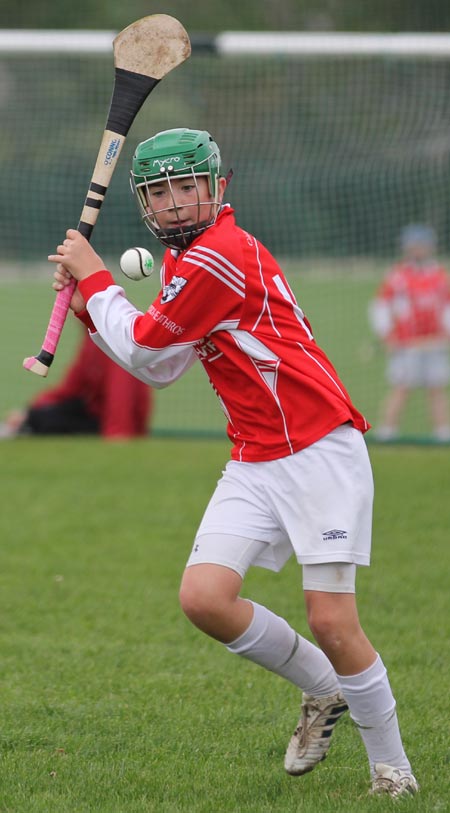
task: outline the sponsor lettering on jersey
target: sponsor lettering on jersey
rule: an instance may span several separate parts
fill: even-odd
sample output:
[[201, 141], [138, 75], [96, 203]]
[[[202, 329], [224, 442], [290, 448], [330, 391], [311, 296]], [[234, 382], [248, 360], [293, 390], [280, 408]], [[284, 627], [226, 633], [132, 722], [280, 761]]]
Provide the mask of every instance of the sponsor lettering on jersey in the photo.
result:
[[201, 340], [194, 345], [194, 349], [199, 359], [203, 361], [217, 354], [218, 350], [212, 339], [205, 339], [207, 338]]
[[163, 294], [161, 298], [161, 304], [164, 304], [175, 299], [187, 283], [187, 279], [180, 276], [174, 276], [170, 283], [169, 283], [163, 287]]
[[185, 332], [185, 328], [177, 324], [173, 321], [168, 319], [168, 317], [152, 305], [151, 305], [148, 312], [152, 317], [154, 321], [162, 325], [166, 330], [170, 331], [173, 335], [180, 336]]

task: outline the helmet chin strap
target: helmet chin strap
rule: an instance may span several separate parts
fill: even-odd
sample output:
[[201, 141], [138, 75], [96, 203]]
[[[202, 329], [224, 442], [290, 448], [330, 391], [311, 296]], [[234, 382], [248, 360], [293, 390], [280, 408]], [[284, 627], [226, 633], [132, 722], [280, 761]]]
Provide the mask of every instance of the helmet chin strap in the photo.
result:
[[155, 229], [154, 234], [160, 242], [170, 248], [173, 248], [182, 251], [189, 247], [194, 240], [213, 223], [209, 221], [204, 221], [193, 226], [180, 231], [180, 228], [166, 229]]

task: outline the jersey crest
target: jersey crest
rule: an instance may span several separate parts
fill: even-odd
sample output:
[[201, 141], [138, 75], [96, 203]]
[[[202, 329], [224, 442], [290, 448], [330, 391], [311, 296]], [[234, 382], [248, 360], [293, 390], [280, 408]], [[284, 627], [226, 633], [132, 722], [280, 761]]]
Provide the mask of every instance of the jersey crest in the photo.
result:
[[161, 298], [161, 304], [171, 301], [176, 298], [181, 291], [187, 283], [187, 279], [180, 276], [174, 276], [169, 284], [165, 285], [163, 288], [163, 294]]

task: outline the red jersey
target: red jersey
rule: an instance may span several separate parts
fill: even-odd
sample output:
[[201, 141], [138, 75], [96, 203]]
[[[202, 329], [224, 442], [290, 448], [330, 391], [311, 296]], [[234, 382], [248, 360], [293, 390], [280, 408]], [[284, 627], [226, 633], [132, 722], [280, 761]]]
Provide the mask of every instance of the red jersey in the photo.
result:
[[450, 279], [445, 269], [436, 263], [420, 266], [405, 262], [395, 266], [386, 277], [377, 294], [376, 301], [381, 316], [380, 325], [383, 325], [383, 338], [389, 343], [395, 345], [406, 345], [416, 343], [421, 340], [442, 340], [448, 338], [446, 313], [450, 305]]
[[149, 388], [115, 363], [93, 343], [87, 332], [75, 359], [58, 385], [41, 393], [32, 403], [33, 407], [55, 404], [75, 398], [82, 400], [88, 412], [99, 421], [101, 435], [108, 438], [119, 437], [134, 437], [148, 434], [152, 394]]
[[203, 365], [228, 420], [228, 434], [233, 444], [232, 459], [251, 462], [275, 459], [292, 454], [310, 445], [346, 421], [362, 431], [368, 430], [368, 423], [355, 408], [329, 359], [316, 343], [308, 321], [297, 303], [282, 271], [268, 250], [251, 235], [236, 225], [232, 208], [223, 207], [214, 225], [206, 230], [184, 252], [166, 251], [161, 272], [162, 290], [145, 314], [137, 312], [124, 297], [124, 293], [107, 271], [101, 271], [80, 282], [80, 290], [85, 299], [91, 322], [101, 336], [93, 339], [102, 347], [109, 346], [114, 356], [154, 386], [164, 386], [177, 378], [198, 358]]

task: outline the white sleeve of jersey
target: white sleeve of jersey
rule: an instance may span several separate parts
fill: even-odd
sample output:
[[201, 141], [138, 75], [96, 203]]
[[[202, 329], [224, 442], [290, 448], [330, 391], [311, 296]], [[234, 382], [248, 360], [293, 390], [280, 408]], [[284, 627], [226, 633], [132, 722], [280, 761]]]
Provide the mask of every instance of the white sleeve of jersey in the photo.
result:
[[95, 342], [109, 357], [134, 374], [139, 373], [136, 377], [145, 376], [145, 381], [153, 386], [166, 386], [176, 380], [192, 365], [196, 358], [192, 343], [172, 342], [161, 348], [151, 348], [138, 345], [133, 338], [133, 327], [135, 319], [143, 313], [137, 309], [127, 300], [121, 287], [114, 285], [93, 295], [89, 300], [87, 307], [98, 334], [91, 334]]
[[443, 308], [442, 319], [442, 324], [445, 332], [448, 337], [450, 337], [450, 305], [446, 305], [444, 309]]
[[378, 337], [382, 339], [388, 335], [392, 327], [392, 318], [390, 309], [388, 304], [380, 300], [374, 300], [369, 307], [369, 322], [373, 330]]
[[94, 295], [89, 299], [88, 310], [98, 332], [91, 334], [91, 338], [97, 346], [119, 365], [147, 384], [155, 388], [163, 388], [180, 378], [193, 364], [197, 358], [192, 344], [171, 344], [163, 348], [155, 349], [139, 346], [133, 341], [132, 330], [135, 318], [141, 314], [125, 297], [121, 286], [110, 286], [105, 290]]
[[162, 361], [158, 361], [141, 368], [130, 368], [117, 356], [114, 353], [98, 332], [90, 334], [92, 340], [104, 353], [121, 367], [146, 384], [156, 389], [161, 389], [176, 381], [179, 378], [190, 368], [197, 359], [196, 353], [191, 346], [179, 348], [178, 353]]

